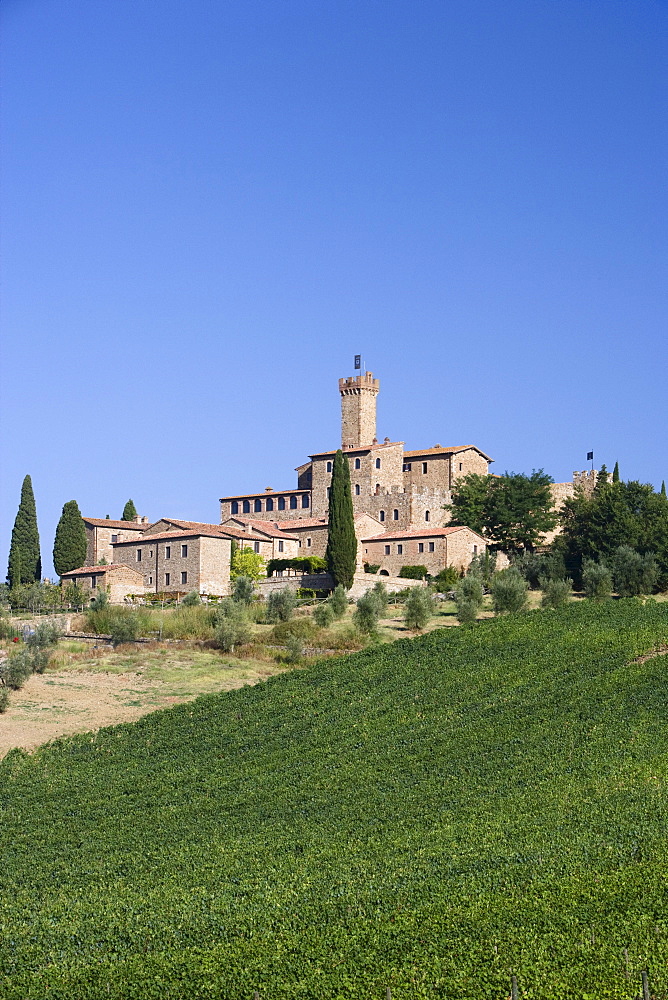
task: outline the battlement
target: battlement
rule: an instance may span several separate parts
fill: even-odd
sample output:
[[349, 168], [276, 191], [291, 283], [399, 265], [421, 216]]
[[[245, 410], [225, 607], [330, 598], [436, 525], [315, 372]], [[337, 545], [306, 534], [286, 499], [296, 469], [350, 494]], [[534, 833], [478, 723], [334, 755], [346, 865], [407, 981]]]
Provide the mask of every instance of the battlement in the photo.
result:
[[341, 398], [342, 426], [342, 449], [360, 448], [370, 445], [376, 441], [376, 398], [380, 389], [379, 380], [374, 378], [372, 372], [366, 372], [362, 375], [339, 379], [339, 390]]
[[378, 379], [373, 379], [373, 372], [365, 372], [364, 375], [353, 376], [339, 379], [339, 390], [341, 394], [357, 394], [363, 391], [367, 391], [377, 395], [380, 387]]

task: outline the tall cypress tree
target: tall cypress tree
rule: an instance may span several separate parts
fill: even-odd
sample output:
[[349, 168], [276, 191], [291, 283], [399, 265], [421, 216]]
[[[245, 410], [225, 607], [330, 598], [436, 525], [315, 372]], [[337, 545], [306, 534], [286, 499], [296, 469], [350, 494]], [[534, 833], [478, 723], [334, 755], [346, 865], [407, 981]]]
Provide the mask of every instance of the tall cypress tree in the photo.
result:
[[349, 466], [340, 448], [336, 453], [334, 460], [329, 501], [328, 536], [326, 555], [327, 566], [337, 585], [341, 584], [347, 591], [352, 587], [357, 559], [357, 541], [354, 528], [354, 519]]
[[56, 531], [53, 552], [53, 561], [56, 572], [59, 576], [85, 565], [87, 546], [85, 526], [76, 501], [72, 500], [65, 503]]
[[132, 499], [129, 499], [126, 503], [124, 507], [122, 515], [121, 520], [126, 521], [134, 521], [137, 516], [137, 512], [136, 508]]
[[7, 579], [10, 586], [37, 581], [41, 579], [41, 565], [40, 546], [33, 489], [30, 475], [26, 475], [22, 485], [20, 502], [12, 532], [9, 555]]
[[612, 479], [613, 482], [619, 482], [620, 480], [619, 468], [619, 464], [620, 463], [616, 462], [613, 470]]
[[666, 494], [666, 488], [665, 479], [662, 483], [660, 492], [665, 498]]

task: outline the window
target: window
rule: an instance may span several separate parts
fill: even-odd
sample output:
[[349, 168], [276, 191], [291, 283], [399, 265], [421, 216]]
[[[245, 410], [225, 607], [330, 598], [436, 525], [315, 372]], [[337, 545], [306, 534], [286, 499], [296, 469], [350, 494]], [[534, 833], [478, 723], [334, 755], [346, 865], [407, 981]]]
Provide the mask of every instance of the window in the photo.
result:
[[360, 469], [361, 467], [361, 462], [360, 458], [356, 458], [355, 461], [354, 465], [355, 469]]
[[385, 521], [385, 511], [383, 510], [382, 509], [379, 513], [379, 519], [382, 523], [383, 522]]
[[423, 462], [422, 465], [422, 473], [425, 474], [427, 473], [428, 469], [428, 464], [427, 462]]
[[244, 500], [242, 506], [243, 513], [249, 513], [250, 511], [250, 504], [248, 500]]
[[391, 549], [390, 545], [385, 545], [384, 548], [384, 554], [389, 556]]
[[424, 551], [424, 543], [420, 542], [419, 544], [418, 542], [418, 551], [419, 553], [423, 553]]
[[477, 550], [478, 552], [477, 545], [473, 545], [473, 554], [474, 556], [477, 555]]
[[286, 505], [285, 498], [281, 496], [278, 500], [278, 510], [285, 510]]
[[166, 546], [165, 549], [165, 559], [170, 559], [171, 557], [171, 546]]
[[188, 580], [188, 575], [186, 571], [182, 571], [181, 574], [181, 584], [187, 584]]
[[259, 541], [255, 541], [253, 545], [253, 549], [255, 553], [259, 553], [260, 551], [260, 543]]
[[430, 521], [430, 512], [431, 511], [427, 510], [425, 512], [425, 521], [428, 522]]
[[306, 546], [311, 548], [312, 540], [310, 537], [307, 537], [306, 542]]
[[356, 495], [360, 495], [361, 491], [361, 488], [359, 484], [356, 484], [355, 487], [355, 493]]
[[254, 503], [254, 512], [261, 512], [262, 510], [262, 502], [260, 499], [256, 499]]
[[380, 469], [381, 467], [381, 460], [380, 458], [376, 458], [375, 463], [375, 468]]
[[149, 584], [152, 585], [153, 583], [153, 577], [151, 576], [149, 576]]
[[301, 503], [302, 508], [309, 508], [310, 503], [310, 499], [308, 494], [304, 494], [302, 497], [302, 505]]
[[284, 541], [279, 539], [278, 544], [278, 549], [279, 553], [284, 551]]
[[137, 549], [136, 554], [136, 561], [141, 563], [142, 559], [142, 551], [141, 549]]
[[459, 471], [462, 471], [463, 469], [463, 463], [461, 462], [459, 462]]
[[327, 461], [326, 466], [326, 471], [329, 473], [333, 472], [332, 471], [332, 463], [331, 461]]
[[91, 576], [90, 584], [92, 590], [96, 588], [96, 576]]
[[394, 509], [393, 512], [393, 520], [397, 521], [399, 518], [399, 513], [398, 509]]
[[170, 573], [166, 573], [165, 576], [165, 585], [168, 586], [170, 585]]
[[329, 499], [331, 495], [331, 487], [327, 487], [327, 498]]
[[404, 463], [403, 466], [403, 471], [406, 472], [410, 472], [412, 468], [412, 463]]
[[297, 509], [298, 503], [297, 497], [293, 495], [293, 496], [290, 497], [290, 509], [293, 510], [293, 509]]
[[434, 552], [435, 550], [435, 543], [433, 542], [429, 542], [429, 552]]
[[397, 547], [397, 554], [402, 555], [403, 553], [403, 546], [402, 544], [398, 544]]
[[266, 501], [266, 511], [273, 511], [274, 507], [274, 503], [273, 498], [269, 497]]
[[153, 556], [153, 550], [150, 550], [149, 553], [149, 557], [152, 558]]
[[232, 501], [231, 506], [231, 514], [235, 515], [239, 513], [239, 505], [237, 501]]
[[111, 542], [112, 544], [116, 544], [118, 541], [118, 534], [112, 534], [111, 537]]
[[182, 544], [181, 547], [181, 557], [185, 559], [188, 555], [188, 545], [186, 544]]

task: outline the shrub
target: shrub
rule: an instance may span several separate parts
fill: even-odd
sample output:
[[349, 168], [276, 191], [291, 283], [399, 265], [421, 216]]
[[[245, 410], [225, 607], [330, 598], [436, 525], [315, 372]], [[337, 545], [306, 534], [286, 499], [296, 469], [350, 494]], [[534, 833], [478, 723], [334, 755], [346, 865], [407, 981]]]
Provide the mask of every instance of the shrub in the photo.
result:
[[7, 688], [0, 688], [0, 713], [4, 713], [8, 707], [9, 699], [9, 693]]
[[358, 599], [356, 603], [356, 609], [353, 615], [353, 621], [356, 627], [363, 633], [367, 635], [371, 635], [375, 633], [380, 615], [378, 600], [376, 596], [370, 591]]
[[612, 576], [610, 570], [602, 563], [598, 563], [592, 560], [585, 560], [583, 564], [582, 577], [582, 583], [585, 596], [593, 600], [603, 600], [610, 597], [612, 590]]
[[514, 566], [495, 574], [491, 584], [491, 589], [495, 614], [504, 614], [522, 611], [527, 605], [527, 582], [520, 572]]
[[364, 563], [363, 566], [365, 573], [373, 574], [377, 574], [380, 568], [380, 564], [376, 564]]
[[185, 607], [193, 607], [198, 605], [202, 603], [199, 593], [192, 591], [185, 595], [180, 604]]
[[309, 617], [305, 616], [295, 618], [276, 624], [271, 633], [271, 637], [276, 644], [282, 645], [286, 645], [290, 639], [295, 637], [310, 643], [319, 635], [319, 629], [315, 622]]
[[370, 593], [374, 595], [378, 605], [379, 617], [384, 617], [387, 611], [389, 600], [389, 594], [385, 585], [382, 581], [378, 580], [371, 589]]
[[637, 596], [643, 593], [651, 593], [656, 585], [659, 573], [655, 557], [650, 553], [642, 555], [628, 545], [620, 545], [613, 556], [612, 568], [614, 587], [620, 597]]
[[290, 619], [296, 605], [296, 597], [294, 593], [290, 588], [286, 587], [281, 590], [274, 591], [268, 595], [266, 610], [266, 620], [270, 623], [276, 623], [286, 621]]
[[45, 621], [37, 624], [34, 630], [27, 638], [26, 643], [29, 648], [36, 650], [45, 648], [56, 645], [60, 637], [61, 632], [58, 626], [55, 622]]
[[109, 596], [106, 590], [101, 590], [90, 600], [90, 608], [96, 610], [100, 610], [106, 607], [109, 603]]
[[109, 629], [109, 633], [112, 644], [115, 647], [123, 643], [132, 641], [137, 639], [140, 631], [138, 618], [132, 612], [121, 617], [118, 617], [113, 620]]
[[313, 613], [313, 620], [319, 627], [328, 628], [334, 620], [334, 613], [330, 603], [328, 602], [323, 602], [316, 606]]
[[410, 629], [415, 630], [420, 630], [424, 628], [429, 621], [433, 614], [433, 599], [430, 592], [425, 588], [414, 587], [406, 600], [404, 618], [406, 626]]
[[483, 552], [477, 553], [471, 561], [467, 570], [467, 575], [478, 576], [482, 581], [484, 586], [489, 588], [495, 572], [496, 572], [497, 556], [497, 552], [487, 549]]
[[346, 590], [340, 583], [334, 590], [329, 599], [329, 603], [336, 619], [342, 618], [347, 609], [348, 601]]
[[541, 605], [544, 608], [549, 608], [554, 609], [564, 606], [570, 599], [572, 590], [573, 582], [570, 578], [565, 580], [540, 578], [540, 584], [543, 594]]
[[401, 578], [423, 580], [428, 574], [427, 566], [422, 565], [413, 565], [409, 566], [402, 566], [398, 576]]
[[463, 598], [457, 602], [457, 618], [461, 624], [468, 624], [476, 621], [480, 610], [480, 605], [475, 601]]
[[287, 651], [286, 662], [293, 664], [299, 663], [302, 659], [304, 654], [304, 641], [299, 637], [294, 635], [289, 637], [286, 643]]
[[476, 621], [483, 602], [483, 585], [481, 577], [471, 574], [461, 579], [454, 596], [457, 612], [457, 616], [460, 624]]
[[225, 617], [220, 620], [216, 626], [215, 631], [215, 644], [223, 652], [229, 653], [233, 652], [236, 646], [246, 643], [250, 640], [251, 636], [250, 626], [246, 617], [233, 618]]
[[42, 674], [48, 665], [51, 654], [51, 650], [48, 648], [37, 648], [32, 651], [32, 655], [31, 672]]
[[234, 582], [233, 595], [233, 599], [237, 602], [245, 604], [249, 604], [253, 601], [254, 591], [254, 582], [250, 577], [242, 575], [236, 578]]
[[436, 577], [433, 578], [432, 583], [436, 586], [439, 591], [447, 591], [453, 589], [458, 583], [460, 579], [460, 574], [456, 567], [452, 566], [448, 566], [440, 570]]
[[3, 683], [8, 687], [14, 690], [19, 690], [23, 685], [33, 671], [33, 657], [29, 648], [25, 646], [14, 655], [9, 658], [5, 663], [2, 676]]
[[213, 637], [213, 632], [218, 610], [215, 606], [209, 606], [201, 603], [194, 606], [181, 605], [165, 614], [159, 613], [153, 616], [151, 631], [158, 631], [162, 637], [170, 639], [209, 639]]
[[541, 580], [563, 580], [566, 572], [563, 555], [558, 552], [537, 553], [533, 552], [524, 552], [513, 560], [513, 567], [519, 571], [527, 582], [532, 590], [542, 589]]

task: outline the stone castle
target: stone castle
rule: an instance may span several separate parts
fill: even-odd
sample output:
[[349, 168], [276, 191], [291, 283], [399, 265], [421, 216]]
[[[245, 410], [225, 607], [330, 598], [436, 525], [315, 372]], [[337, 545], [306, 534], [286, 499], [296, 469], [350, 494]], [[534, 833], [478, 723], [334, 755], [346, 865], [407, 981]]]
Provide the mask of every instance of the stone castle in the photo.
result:
[[[229, 565], [232, 541], [261, 555], [267, 560], [326, 554], [328, 503], [335, 450], [314, 453], [296, 469], [296, 487], [283, 490], [265, 488], [262, 492], [232, 495], [220, 498], [220, 523], [212, 524], [164, 518], [150, 525], [146, 517], [129, 522], [84, 518], [88, 538], [87, 565], [66, 575], [63, 582], [76, 581], [92, 591], [104, 586], [117, 601], [125, 594], [159, 593], [180, 594], [195, 590], [202, 594], [225, 595], [230, 587]], [[492, 459], [475, 445], [441, 446], [406, 451], [402, 441], [377, 440], [376, 403], [380, 385], [371, 372], [338, 380], [341, 407], [341, 449], [349, 464], [360, 575], [366, 562], [377, 567], [381, 576], [395, 578], [404, 566], [423, 565], [432, 576], [448, 565], [464, 570], [475, 555], [486, 550], [485, 539], [468, 527], [450, 526], [448, 506], [457, 480], [471, 473], [488, 474]], [[577, 488], [589, 490], [595, 485], [596, 473], [574, 473], [573, 483], [553, 484], [554, 501], [557, 506]]]

